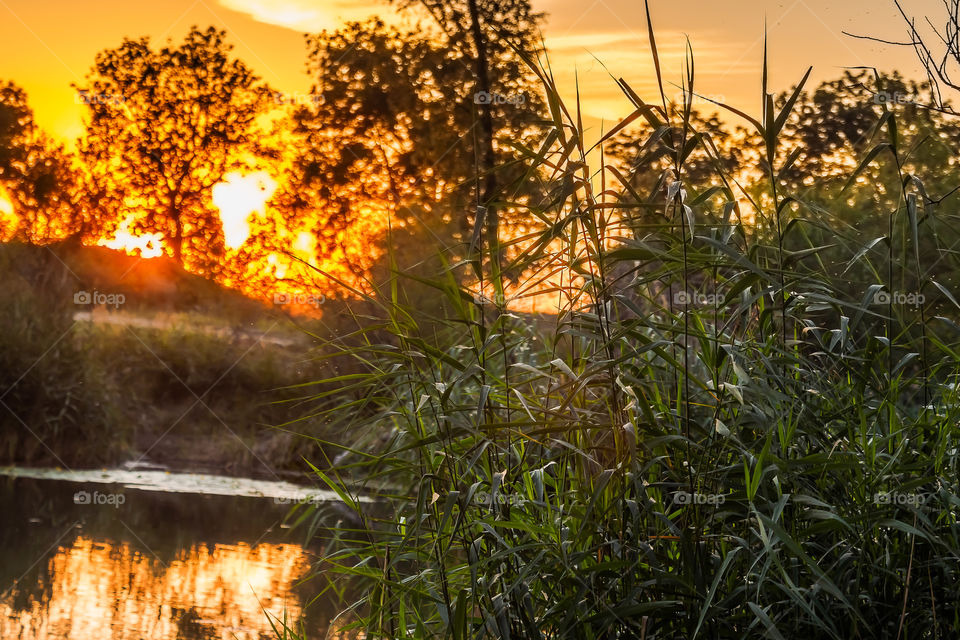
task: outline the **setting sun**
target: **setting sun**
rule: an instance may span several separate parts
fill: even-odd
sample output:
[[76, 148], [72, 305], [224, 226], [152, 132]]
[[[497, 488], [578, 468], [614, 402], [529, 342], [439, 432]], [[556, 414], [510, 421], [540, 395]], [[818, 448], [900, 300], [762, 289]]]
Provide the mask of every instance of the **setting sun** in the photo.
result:
[[251, 215], [264, 212], [266, 203], [277, 189], [277, 184], [267, 171], [260, 171], [255, 173], [243, 174], [236, 172], [227, 174], [224, 181], [214, 186], [212, 194], [213, 200], [220, 213], [226, 247], [232, 250], [242, 246], [250, 234], [249, 220]]
[[112, 238], [102, 238], [98, 240], [97, 245], [116, 250], [120, 250], [132, 255], [138, 255], [144, 258], [155, 258], [163, 255], [163, 235], [159, 233], [134, 233], [130, 231], [130, 225], [134, 222], [131, 215], [122, 222]]
[[8, 228], [16, 229], [18, 221], [14, 213], [14, 209], [12, 204], [7, 198], [4, 193], [2, 187], [0, 187], [0, 238], [5, 239], [10, 232]]

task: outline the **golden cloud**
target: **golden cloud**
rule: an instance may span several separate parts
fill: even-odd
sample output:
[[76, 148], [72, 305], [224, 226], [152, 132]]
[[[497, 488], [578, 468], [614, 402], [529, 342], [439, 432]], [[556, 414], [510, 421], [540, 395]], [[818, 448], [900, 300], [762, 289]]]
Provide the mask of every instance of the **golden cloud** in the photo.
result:
[[337, 28], [345, 22], [363, 20], [372, 16], [378, 16], [387, 20], [397, 14], [383, 2], [374, 2], [366, 0], [329, 0], [325, 2], [316, 0], [219, 0], [221, 5], [229, 9], [249, 15], [258, 22], [289, 28], [301, 32], [317, 32]]

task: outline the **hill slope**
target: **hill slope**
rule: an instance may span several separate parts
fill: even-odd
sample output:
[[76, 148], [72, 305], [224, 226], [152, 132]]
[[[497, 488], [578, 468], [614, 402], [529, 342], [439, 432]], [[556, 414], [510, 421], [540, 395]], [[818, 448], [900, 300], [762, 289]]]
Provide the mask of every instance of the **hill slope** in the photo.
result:
[[[271, 476], [277, 470], [296, 467], [308, 441], [268, 426], [285, 423], [308, 413], [308, 406], [293, 401], [299, 392], [285, 388], [322, 377], [319, 366], [310, 359], [311, 340], [277, 309], [184, 271], [169, 259], [139, 259], [109, 249], [64, 243], [46, 247], [0, 244], [0, 416], [0, 464], [50, 464], [68, 467], [111, 465], [129, 461], [150, 462], [170, 468]], [[323, 434], [323, 426], [306, 421], [293, 427], [313, 435]]]

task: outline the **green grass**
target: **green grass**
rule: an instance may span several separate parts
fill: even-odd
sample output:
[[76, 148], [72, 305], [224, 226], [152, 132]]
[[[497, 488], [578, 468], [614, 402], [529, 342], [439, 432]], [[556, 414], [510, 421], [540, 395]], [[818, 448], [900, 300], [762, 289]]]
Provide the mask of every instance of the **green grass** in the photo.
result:
[[[764, 60], [763, 112], [746, 118], [756, 129], [765, 176], [749, 189], [755, 200], [738, 199], [732, 176], [716, 171], [707, 182], [685, 183], [685, 165], [693, 150], [715, 159], [717, 153], [692, 126], [693, 71], [686, 76], [686, 104], [646, 103], [620, 82], [671, 174], [657, 174], [649, 191], [639, 192], [607, 166], [596, 167], [577, 113], [564, 106], [549, 75], [540, 72], [553, 123], [542, 151], [524, 150], [530, 169], [543, 177], [545, 199], [521, 205], [541, 231], [508, 247], [510, 273], [525, 273], [521, 288], [560, 264], [567, 282], [555, 293], [562, 309], [551, 328], [493, 304], [480, 305], [463, 285], [471, 276], [456, 264], [430, 282], [447, 314], [427, 319], [403, 294], [401, 273], [368, 303], [380, 306], [379, 322], [334, 346], [356, 361], [354, 377], [326, 380], [352, 389], [348, 400], [327, 410], [330, 420], [359, 435], [336, 473], [317, 473], [353, 506], [352, 490], [382, 497], [385, 513], [357, 511], [363, 526], [340, 530], [317, 576], [335, 586], [353, 580], [365, 596], [344, 603], [343, 618], [373, 638], [948, 638], [960, 631], [960, 544], [958, 471], [957, 294], [932, 277], [954, 254], [956, 216], [923, 189], [922, 177], [905, 175], [901, 162], [910, 152], [897, 128], [898, 114], [883, 105], [858, 174], [875, 181], [878, 164], [893, 178], [871, 204], [887, 218], [879, 242], [825, 204], [784, 190], [792, 151], [780, 136], [796, 104], [768, 93]], [[879, 291], [925, 294], [924, 304], [874, 303]], [[487, 284], [503, 293], [499, 268], [485, 261]], [[869, 276], [860, 282], [837, 277], [838, 265]], [[682, 305], [678, 293], [709, 295], [704, 304]]]

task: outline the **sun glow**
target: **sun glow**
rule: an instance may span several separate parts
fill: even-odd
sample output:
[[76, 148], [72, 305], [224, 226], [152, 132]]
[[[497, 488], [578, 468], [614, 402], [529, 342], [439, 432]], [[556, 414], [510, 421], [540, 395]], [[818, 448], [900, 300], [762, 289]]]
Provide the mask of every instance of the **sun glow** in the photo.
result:
[[16, 233], [20, 225], [20, 220], [16, 213], [12, 198], [7, 190], [0, 183], [0, 241], [6, 242], [12, 238]]
[[6, 241], [15, 231], [18, 224], [18, 221], [15, 215], [12, 202], [6, 196], [1, 186], [0, 188], [0, 240]]
[[102, 238], [97, 241], [97, 245], [125, 252], [131, 255], [139, 255], [144, 258], [155, 258], [163, 255], [163, 233], [131, 233], [130, 226], [134, 221], [134, 216], [128, 216], [117, 229], [112, 238]]
[[212, 198], [219, 211], [223, 229], [225, 246], [229, 249], [236, 249], [243, 245], [251, 234], [250, 217], [256, 213], [264, 214], [267, 202], [273, 195], [277, 188], [277, 183], [265, 170], [248, 174], [236, 172], [228, 174], [225, 179], [213, 188]]

